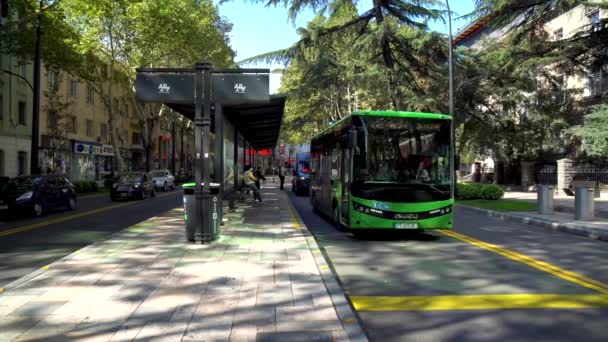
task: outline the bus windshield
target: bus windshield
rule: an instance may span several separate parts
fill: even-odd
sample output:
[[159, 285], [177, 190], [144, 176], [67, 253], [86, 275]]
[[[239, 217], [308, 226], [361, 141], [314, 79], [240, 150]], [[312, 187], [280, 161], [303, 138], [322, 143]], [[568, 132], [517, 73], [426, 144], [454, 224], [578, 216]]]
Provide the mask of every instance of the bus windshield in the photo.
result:
[[363, 117], [363, 121], [367, 130], [367, 145], [356, 159], [353, 172], [355, 183], [371, 185], [383, 185], [384, 189], [402, 185], [402, 187], [431, 193], [432, 200], [437, 200], [450, 198], [450, 186], [451, 182], [450, 171], [450, 124], [449, 120], [390, 117]]

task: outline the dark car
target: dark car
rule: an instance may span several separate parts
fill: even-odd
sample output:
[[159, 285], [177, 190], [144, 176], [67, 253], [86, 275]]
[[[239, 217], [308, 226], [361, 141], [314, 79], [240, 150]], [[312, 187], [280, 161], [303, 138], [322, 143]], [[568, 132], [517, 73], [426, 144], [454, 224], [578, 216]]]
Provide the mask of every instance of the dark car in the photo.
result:
[[310, 175], [310, 170], [309, 161], [302, 160], [298, 162], [298, 163], [294, 171], [292, 183], [292, 191], [296, 193], [296, 195], [304, 195], [309, 193]]
[[147, 173], [143, 172], [130, 172], [132, 173], [127, 173], [118, 178], [118, 179], [112, 186], [110, 194], [111, 200], [114, 201], [121, 199], [143, 199], [148, 196], [155, 197], [155, 192], [154, 183]]
[[4, 215], [22, 213], [32, 214], [37, 217], [41, 216], [46, 212], [56, 209], [65, 208], [73, 211], [76, 207], [76, 193], [73, 185], [65, 176], [47, 175], [43, 176], [23, 176], [14, 178], [5, 183], [0, 186], [0, 214]]

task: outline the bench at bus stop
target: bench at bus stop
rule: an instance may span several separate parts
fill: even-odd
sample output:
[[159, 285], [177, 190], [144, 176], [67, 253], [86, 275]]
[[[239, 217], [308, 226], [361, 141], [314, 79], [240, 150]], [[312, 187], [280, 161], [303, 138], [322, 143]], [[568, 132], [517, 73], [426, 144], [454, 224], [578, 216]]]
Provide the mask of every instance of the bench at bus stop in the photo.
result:
[[594, 190], [594, 195], [595, 199], [600, 197], [600, 190], [599, 183], [598, 181], [580, 180], [573, 180], [573, 182], [572, 180], [567, 188], [563, 188], [563, 190], [566, 194], [570, 196], [574, 196], [575, 194], [575, 189], [581, 187], [589, 188], [593, 188]]

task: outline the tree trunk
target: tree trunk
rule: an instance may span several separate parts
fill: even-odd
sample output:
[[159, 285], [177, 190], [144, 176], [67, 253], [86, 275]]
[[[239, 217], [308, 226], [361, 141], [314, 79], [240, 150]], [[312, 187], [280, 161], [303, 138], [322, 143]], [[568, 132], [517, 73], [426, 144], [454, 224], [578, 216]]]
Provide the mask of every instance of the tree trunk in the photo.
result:
[[[121, 150], [120, 146], [118, 142], [118, 138], [115, 133], [114, 113], [112, 91], [112, 80], [110, 79], [108, 83], [108, 93], [106, 103], [106, 107], [108, 110], [108, 125], [110, 141], [114, 149], [114, 154], [115, 168], [119, 174], [125, 172], [125, 163], [122, 157]], [[112, 73], [113, 69], [108, 72]], [[112, 68], [114, 63], [111, 63]]]

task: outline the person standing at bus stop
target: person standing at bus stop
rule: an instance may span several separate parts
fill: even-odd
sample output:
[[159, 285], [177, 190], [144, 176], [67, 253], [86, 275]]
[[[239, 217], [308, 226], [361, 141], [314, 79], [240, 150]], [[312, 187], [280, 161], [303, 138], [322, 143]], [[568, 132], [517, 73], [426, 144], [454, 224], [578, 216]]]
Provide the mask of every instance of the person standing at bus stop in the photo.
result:
[[284, 176], [283, 166], [279, 165], [277, 170], [279, 179], [280, 181], [280, 190], [283, 190], [284, 188], [285, 174]]
[[253, 192], [254, 197], [254, 201], [257, 200], [258, 202], [262, 202], [261, 195], [260, 191], [256, 184], [258, 180], [255, 176], [253, 170], [250, 166], [246, 166], [246, 171], [244, 175], [244, 179], [245, 187], [250, 188]]
[[255, 184], [260, 191], [261, 187], [261, 183], [260, 185], [261, 180], [267, 181], [266, 180], [262, 172], [262, 168], [260, 167], [259, 167], [256, 169], [255, 176], [256, 179]]

